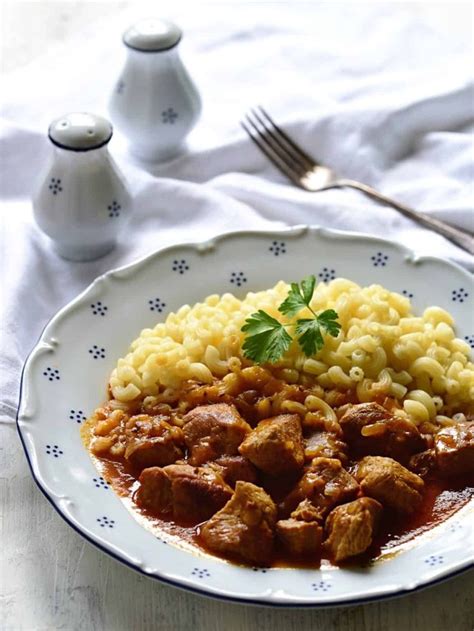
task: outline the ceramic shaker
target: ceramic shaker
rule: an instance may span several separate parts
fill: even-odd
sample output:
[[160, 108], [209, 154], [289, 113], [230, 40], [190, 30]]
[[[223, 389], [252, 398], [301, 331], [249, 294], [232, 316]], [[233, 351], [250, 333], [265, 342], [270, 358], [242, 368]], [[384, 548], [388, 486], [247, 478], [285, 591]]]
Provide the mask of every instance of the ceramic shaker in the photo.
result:
[[200, 96], [179, 55], [179, 45], [182, 35], [180, 28], [171, 22], [155, 19], [146, 19], [135, 24], [123, 33], [123, 39], [127, 52], [126, 62], [110, 100], [109, 107], [112, 122], [127, 138], [130, 144], [130, 151], [141, 159], [148, 161], [159, 161], [168, 159], [179, 153], [183, 146], [186, 137], [197, 122], [201, 109]]
[[114, 247], [118, 236], [128, 218], [131, 208], [131, 197], [127, 190], [125, 181], [111, 157], [107, 147], [113, 132], [110, 122], [102, 117], [86, 113], [70, 113], [52, 121], [47, 134], [54, 147], [51, 160], [43, 180], [33, 199], [34, 216], [38, 225], [52, 240], [55, 249], [61, 257], [76, 261], [90, 260], [103, 256]]

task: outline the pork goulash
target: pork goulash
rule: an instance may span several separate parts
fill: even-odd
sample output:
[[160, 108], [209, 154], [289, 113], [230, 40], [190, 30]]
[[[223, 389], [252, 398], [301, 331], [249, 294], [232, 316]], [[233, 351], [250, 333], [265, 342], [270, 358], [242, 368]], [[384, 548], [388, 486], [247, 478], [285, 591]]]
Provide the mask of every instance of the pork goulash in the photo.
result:
[[231, 294], [213, 295], [192, 306], [185, 305], [151, 329], [144, 329], [110, 375], [109, 400], [96, 410], [82, 428], [82, 437], [99, 471], [142, 524], [178, 545], [185, 544], [233, 562], [255, 566], [317, 567], [321, 564], [366, 564], [448, 518], [474, 495], [474, 366], [469, 360], [469, 346], [455, 335], [453, 318], [442, 308], [431, 306], [420, 315], [413, 314], [409, 299], [376, 284], [365, 288], [343, 278], [316, 285], [313, 276], [299, 284], [284, 284], [239, 299]]

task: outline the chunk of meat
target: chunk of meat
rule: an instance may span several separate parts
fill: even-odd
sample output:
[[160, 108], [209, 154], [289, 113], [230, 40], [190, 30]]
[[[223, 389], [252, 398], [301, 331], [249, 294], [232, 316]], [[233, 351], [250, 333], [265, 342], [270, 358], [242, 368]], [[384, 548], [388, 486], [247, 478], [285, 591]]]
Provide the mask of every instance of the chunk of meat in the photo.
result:
[[290, 516], [295, 519], [301, 521], [309, 522], [314, 521], [318, 521], [320, 518], [320, 512], [307, 498], [299, 503], [297, 507], [293, 511]]
[[141, 507], [156, 513], [168, 513], [172, 511], [172, 497], [171, 482], [165, 471], [160, 467], [151, 467], [143, 470], [140, 475], [139, 480], [139, 485], [134, 498], [137, 505]]
[[163, 469], [171, 480], [173, 511], [175, 519], [196, 523], [206, 520], [217, 511], [222, 508], [232, 495], [233, 491], [225, 482], [219, 473], [203, 467], [193, 467], [189, 465], [169, 465]]
[[276, 520], [276, 507], [269, 495], [261, 488], [250, 483], [238, 481], [236, 487], [234, 495], [221, 510], [217, 513], [201, 528], [200, 537], [207, 548], [212, 551], [239, 558], [250, 563], [265, 565], [270, 563], [272, 556], [274, 541], [274, 531]]
[[424, 482], [420, 477], [391, 458], [376, 456], [366, 456], [356, 466], [355, 477], [360, 483], [363, 494], [376, 499], [386, 506], [402, 513], [409, 514], [414, 512], [421, 503], [424, 489]]
[[322, 457], [339, 459], [343, 465], [346, 465], [348, 461], [347, 454], [347, 445], [334, 434], [329, 432], [321, 431], [313, 433], [304, 439], [304, 453], [306, 461], [310, 461], [317, 457]]
[[279, 520], [276, 526], [277, 535], [285, 547], [294, 554], [313, 553], [319, 549], [321, 545], [323, 530], [318, 522], [320, 515], [319, 511], [308, 499], [304, 499], [291, 514], [289, 519]]
[[234, 404], [239, 412], [253, 428], [255, 426], [258, 420], [258, 413], [256, 408], [256, 404], [261, 397], [261, 393], [257, 390], [246, 390], [236, 395], [234, 399]]
[[418, 475], [422, 477], [426, 477], [437, 469], [435, 449], [429, 449], [422, 452], [416, 454], [411, 457], [409, 463], [409, 469]]
[[185, 442], [190, 452], [189, 461], [191, 465], [199, 465], [210, 460], [214, 460], [223, 454], [236, 455], [240, 444], [251, 430], [250, 426], [240, 415], [233, 405], [219, 403], [194, 408], [183, 417], [184, 424], [183, 429]]
[[358, 455], [368, 454], [385, 456], [393, 458], [403, 463], [407, 463], [411, 455], [426, 448], [425, 442], [417, 428], [409, 419], [393, 414], [377, 403], [371, 402], [351, 406], [339, 420], [345, 439]]
[[441, 429], [435, 436], [435, 451], [437, 467], [442, 474], [446, 476], [456, 475], [470, 473], [474, 472], [474, 422], [463, 422], [452, 426]]
[[163, 468], [155, 467], [144, 470], [139, 479], [140, 485], [134, 498], [139, 506], [161, 513], [171, 512], [176, 520], [188, 523], [198, 523], [207, 519], [224, 506], [232, 495], [233, 491], [224, 481], [218, 472], [208, 468], [195, 467], [185, 464], [174, 464]]
[[236, 482], [240, 480], [253, 483], [257, 483], [257, 471], [253, 464], [248, 459], [243, 456], [229, 456], [225, 455], [208, 464], [214, 467], [218, 467], [224, 480], [231, 486], [235, 487]]
[[315, 458], [305, 472], [302, 477], [285, 499], [281, 506], [283, 514], [287, 514], [304, 499], [308, 499], [318, 512], [318, 519], [323, 520], [329, 511], [336, 505], [355, 498], [359, 490], [359, 486], [355, 479], [343, 468], [340, 460], [325, 458]]
[[278, 537], [286, 549], [288, 549], [291, 553], [296, 554], [314, 553], [320, 549], [322, 539], [323, 529], [317, 522], [313, 521], [309, 522], [296, 520], [293, 517], [285, 520], [279, 520], [276, 525], [276, 532]]
[[362, 553], [370, 546], [376, 533], [382, 511], [381, 503], [371, 498], [363, 497], [334, 508], [326, 520], [326, 529], [328, 536], [324, 545], [331, 553], [336, 562], [340, 562], [346, 559]]
[[125, 459], [138, 469], [142, 469], [155, 466], [163, 466], [171, 464], [183, 457], [184, 439], [182, 430], [178, 427], [172, 425], [164, 419], [168, 417], [157, 416], [153, 417], [145, 414], [131, 417], [127, 424], [125, 435], [126, 446], [125, 451]]
[[239, 447], [240, 454], [246, 457], [258, 468], [271, 475], [278, 475], [297, 471], [302, 468], [304, 461], [303, 441], [300, 421], [297, 414], [284, 414], [275, 417], [263, 420], [256, 427], [246, 438]]

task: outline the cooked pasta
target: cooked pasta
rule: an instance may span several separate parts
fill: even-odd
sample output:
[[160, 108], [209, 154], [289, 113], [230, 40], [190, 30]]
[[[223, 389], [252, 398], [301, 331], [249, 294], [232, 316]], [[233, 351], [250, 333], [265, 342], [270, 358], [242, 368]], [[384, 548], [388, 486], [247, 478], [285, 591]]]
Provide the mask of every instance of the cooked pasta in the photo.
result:
[[[337, 337], [326, 337], [323, 349], [314, 357], [306, 358], [297, 344], [293, 343], [282, 359], [270, 367], [276, 376], [290, 384], [310, 385], [324, 392], [332, 389], [355, 391], [360, 402], [375, 400], [384, 394], [397, 400], [401, 409], [417, 424], [425, 422], [444, 424], [457, 413], [472, 410], [474, 395], [474, 366], [469, 359], [469, 346], [463, 341], [456, 338], [451, 315], [439, 307], [428, 307], [420, 316], [413, 314], [409, 299], [378, 285], [363, 287], [340, 277], [327, 284], [321, 283], [316, 287], [311, 305], [314, 310], [333, 309], [338, 313], [341, 330]], [[283, 319], [277, 308], [289, 292], [289, 285], [281, 281], [272, 288], [255, 293], [251, 292], [241, 301], [230, 293], [221, 296], [211, 295], [193, 306], [185, 305], [151, 329], [145, 329], [132, 344], [127, 355], [119, 360], [110, 378], [111, 394], [116, 401], [125, 403], [140, 400], [152, 394], [163, 402], [172, 401], [175, 392], [188, 380], [210, 385], [216, 378], [225, 379], [253, 364], [242, 355], [243, 334], [241, 328], [246, 318], [260, 308], [275, 318]], [[304, 406], [327, 414], [322, 398], [316, 405], [312, 398]], [[281, 405], [281, 410], [298, 411], [291, 401]]]

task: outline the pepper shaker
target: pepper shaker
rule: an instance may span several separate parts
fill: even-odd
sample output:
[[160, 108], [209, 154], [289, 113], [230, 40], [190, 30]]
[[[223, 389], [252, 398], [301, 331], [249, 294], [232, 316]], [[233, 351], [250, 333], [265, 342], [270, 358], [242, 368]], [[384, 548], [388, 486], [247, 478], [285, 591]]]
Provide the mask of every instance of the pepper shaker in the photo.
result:
[[182, 37], [182, 31], [178, 26], [165, 20], [147, 19], [136, 23], [123, 33], [123, 42], [127, 49], [127, 60], [110, 99], [109, 108], [113, 123], [129, 140], [131, 152], [141, 159], [148, 161], [157, 161], [169, 159], [179, 153], [183, 149], [185, 139], [198, 120], [201, 109], [201, 101], [198, 91], [181, 60], [179, 53], [179, 43]]
[[53, 121], [49, 127], [48, 136], [54, 147], [52, 158], [47, 168], [45, 177], [33, 198], [34, 217], [39, 227], [52, 239], [54, 248], [61, 257], [75, 261], [91, 260], [102, 256], [112, 250], [131, 210], [131, 197], [126, 187], [125, 181], [111, 157], [107, 146], [112, 136], [113, 130], [109, 121], [99, 116], [87, 113], [70, 113]]

